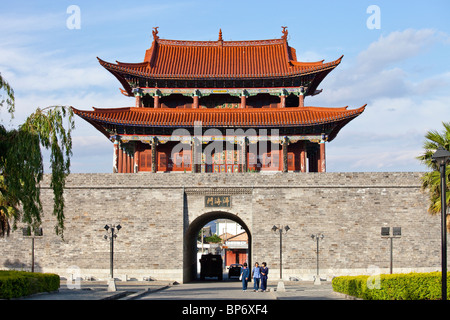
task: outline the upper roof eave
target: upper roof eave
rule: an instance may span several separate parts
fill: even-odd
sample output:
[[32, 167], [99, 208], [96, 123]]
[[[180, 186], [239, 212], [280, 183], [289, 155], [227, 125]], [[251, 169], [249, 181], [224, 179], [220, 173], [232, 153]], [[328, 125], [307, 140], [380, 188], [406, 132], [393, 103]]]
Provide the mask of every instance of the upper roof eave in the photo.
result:
[[99, 58], [98, 59], [100, 63], [104, 68], [113, 73], [152, 79], [171, 80], [178, 80], [197, 79], [202, 80], [211, 79], [215, 80], [240, 79], [246, 80], [261, 79], [293, 78], [314, 74], [319, 74], [325, 72], [329, 72], [340, 64], [342, 57], [324, 64], [314, 63], [308, 66], [308, 63], [299, 63], [305, 66], [302, 70], [292, 70], [291, 72], [283, 73], [269, 73], [257, 74], [253, 73], [245, 74], [218, 74], [214, 75], [210, 74], [156, 74], [140, 70], [149, 64], [145, 62], [141, 63], [118, 63], [116, 64], [105, 61]]
[[[171, 109], [163, 108], [159, 109], [149, 108], [139, 108], [133, 107], [100, 109], [94, 108], [94, 111], [83, 111], [72, 107], [74, 113], [81, 117], [92, 124], [96, 123], [98, 127], [102, 123], [131, 126], [156, 127], [191, 127], [195, 126], [195, 121], [201, 121], [205, 127], [280, 127], [312, 126], [330, 123], [338, 123], [344, 121], [345, 123], [358, 116], [365, 110], [366, 104], [358, 109], [338, 108], [304, 107], [293, 108], [265, 109], [202, 109]], [[281, 121], [278, 119], [285, 119]]]
[[116, 78], [122, 85], [124, 89], [122, 90], [121, 88], [121, 93], [128, 96], [132, 97], [133, 96], [132, 89], [130, 85], [121, 74], [113, 69], [108, 67], [111, 63], [105, 61], [97, 57], [98, 60], [101, 65], [112, 74], [116, 77]]
[[281, 38], [263, 40], [223, 41], [220, 36], [219, 41], [199, 41], [160, 39], [155, 28], [154, 38], [151, 46], [146, 52], [143, 62], [133, 63], [118, 62], [115, 64], [99, 59], [100, 64], [109, 70], [120, 74], [146, 78], [167, 80], [206, 79], [222, 80], [227, 79], [273, 79], [289, 77], [299, 77], [319, 73], [333, 69], [340, 63], [343, 56], [333, 61], [324, 63], [324, 60], [313, 62], [306, 62], [296, 61], [295, 49], [288, 45], [286, 34]]

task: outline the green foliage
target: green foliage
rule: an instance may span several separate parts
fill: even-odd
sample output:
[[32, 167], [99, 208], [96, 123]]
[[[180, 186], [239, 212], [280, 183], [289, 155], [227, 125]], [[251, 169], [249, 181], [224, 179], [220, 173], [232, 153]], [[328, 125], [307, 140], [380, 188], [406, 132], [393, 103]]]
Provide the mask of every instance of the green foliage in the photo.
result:
[[19, 212], [18, 208], [19, 204], [16, 198], [11, 195], [11, 194], [7, 192], [6, 187], [4, 180], [4, 176], [0, 175], [0, 236], [9, 235], [11, 228], [9, 223], [9, 219], [15, 221], [19, 216]]
[[208, 237], [204, 237], [206, 238], [204, 239], [206, 243], [219, 243], [223, 240], [216, 234], [214, 234]]
[[[51, 186], [54, 196], [54, 204], [53, 213], [57, 221], [55, 228], [56, 233], [63, 236], [64, 224], [64, 201], [63, 194], [66, 178], [70, 171], [70, 158], [72, 154], [72, 143], [71, 132], [74, 128], [73, 113], [72, 109], [62, 106], [54, 106], [42, 109], [36, 109], [18, 129], [7, 130], [4, 126], [0, 124], [0, 220], [0, 236], [9, 233], [9, 222], [12, 218], [14, 225], [20, 216], [23, 221], [34, 229], [40, 225], [43, 211], [40, 199], [40, 184], [44, 172], [41, 146], [50, 151]], [[8, 84], [0, 75], [1, 88], [5, 91], [8, 97], [6, 100], [2, 99], [1, 108], [5, 102], [11, 115], [14, 110], [14, 93]]]
[[[416, 158], [433, 171], [427, 172], [422, 176], [422, 188], [428, 191], [429, 195], [429, 213], [436, 214], [441, 212], [441, 197], [440, 174], [438, 165], [432, 161], [432, 156], [441, 145], [445, 149], [450, 151], [450, 122], [446, 123], [442, 122], [444, 129], [440, 132], [436, 130], [432, 130], [426, 133], [425, 137], [426, 139], [423, 145], [424, 153]], [[446, 181], [448, 187], [449, 185], [450, 166], [446, 165], [446, 172], [447, 174]], [[450, 191], [447, 187], [446, 193], [446, 203], [448, 204], [450, 200]]]
[[45, 273], [35, 273], [19, 271], [0, 271], [0, 299], [8, 299], [21, 297], [40, 292], [51, 292], [59, 289], [60, 285], [60, 279], [58, 275]]
[[[430, 273], [388, 274], [381, 274], [378, 279], [379, 283], [379, 288], [373, 284], [371, 288], [370, 284], [373, 279], [366, 275], [356, 276], [345, 276], [337, 277], [332, 280], [333, 291], [344, 293], [348, 295], [366, 300], [436, 300], [441, 299], [441, 272], [432, 272]], [[447, 276], [447, 286], [450, 286], [450, 280]], [[448, 292], [448, 298], [450, 298], [450, 292]]]
[[[6, 104], [8, 113], [10, 113], [12, 117], [14, 115], [13, 114], [15, 110], [15, 101], [14, 92], [12, 88], [7, 81], [2, 78], [1, 73], [0, 74], [0, 109], [5, 104]], [[1, 92], [4, 91], [4, 94]], [[6, 94], [6, 97], [3, 95]]]

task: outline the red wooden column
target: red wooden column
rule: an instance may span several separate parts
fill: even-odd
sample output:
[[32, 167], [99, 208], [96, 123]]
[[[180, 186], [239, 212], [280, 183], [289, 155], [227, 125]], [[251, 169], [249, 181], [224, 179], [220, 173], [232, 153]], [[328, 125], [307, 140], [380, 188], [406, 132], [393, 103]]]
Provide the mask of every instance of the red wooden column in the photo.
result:
[[282, 172], [288, 172], [287, 154], [288, 148], [288, 138], [286, 137], [285, 136], [282, 142]]
[[135, 146], [134, 159], [134, 171], [135, 173], [139, 172], [139, 166], [140, 152], [137, 145], [137, 142]]
[[199, 96], [195, 94], [194, 93], [193, 100], [193, 108], [198, 108], [199, 106]]
[[125, 159], [124, 164], [124, 171], [122, 172], [126, 173], [129, 173], [130, 162], [130, 158], [129, 154], [127, 150], [124, 150], [124, 155]]
[[299, 94], [299, 107], [304, 107], [304, 96], [303, 94]]
[[154, 108], [160, 108], [160, 98], [156, 93], [154, 96]]
[[196, 168], [195, 149], [195, 139], [193, 139], [190, 144], [191, 148], [191, 173], [196, 173]]
[[129, 157], [130, 161], [128, 169], [128, 173], [133, 173], [134, 171], [134, 151], [133, 153], [129, 152]]
[[241, 97], [241, 101], [240, 108], [246, 108], [246, 96], [242, 91]]
[[135, 97], [136, 98], [135, 107], [139, 108], [143, 107], [143, 105], [142, 98], [140, 93], [137, 93]]
[[281, 96], [280, 94], [280, 108], [285, 108], [286, 104], [286, 97], [283, 93]]
[[325, 141], [323, 141], [318, 145], [320, 145], [319, 160], [318, 167], [318, 171], [321, 172], [326, 172], [326, 164], [325, 147]]
[[246, 172], [248, 171], [247, 150], [247, 139], [245, 136], [242, 142], [241, 140], [240, 146], [241, 148], [240, 160], [241, 168], [241, 172]]
[[118, 173], [123, 173], [123, 152], [120, 142], [118, 145]]
[[202, 147], [200, 142], [195, 136], [192, 140], [191, 145], [191, 158], [192, 164], [191, 169], [192, 167], [192, 173], [197, 173], [201, 172], [201, 159]]
[[157, 147], [156, 137], [152, 137], [154, 138], [151, 141], [151, 160], [152, 162], [151, 167], [152, 173], [156, 173], [157, 171], [157, 161], [156, 156], [157, 158], [157, 154], [156, 145]]
[[302, 172], [306, 172], [306, 156], [307, 158], [306, 151], [306, 143], [304, 140], [301, 144], [300, 159], [300, 171]]
[[124, 148], [122, 148], [122, 171], [120, 172], [125, 173], [127, 172], [127, 154]]
[[128, 173], [134, 173], [134, 152], [129, 151], [128, 154], [129, 160]]
[[114, 142], [113, 148], [113, 173], [118, 173], [118, 169], [119, 155], [119, 143], [116, 139]]

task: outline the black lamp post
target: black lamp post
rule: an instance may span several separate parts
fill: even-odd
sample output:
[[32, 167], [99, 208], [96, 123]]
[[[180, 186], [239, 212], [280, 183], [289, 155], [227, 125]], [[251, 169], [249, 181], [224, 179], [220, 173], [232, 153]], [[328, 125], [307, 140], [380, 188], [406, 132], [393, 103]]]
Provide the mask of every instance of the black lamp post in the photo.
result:
[[280, 281], [282, 278], [282, 238], [283, 230], [285, 234], [286, 233], [290, 230], [290, 227], [288, 226], [287, 225], [283, 227], [283, 226], [278, 227], [274, 225], [272, 228], [272, 231], [275, 232], [279, 232], [280, 236]]
[[442, 279], [442, 300], [447, 300], [447, 255], [446, 214], [446, 165], [450, 157], [450, 152], [441, 146], [440, 146], [436, 152], [432, 155], [432, 160], [439, 165], [440, 172], [441, 186], [441, 252], [442, 250], [441, 257]]
[[110, 271], [111, 281], [114, 281], [113, 270], [113, 266], [114, 246], [114, 240], [117, 236], [118, 231], [122, 228], [119, 223], [119, 225], [115, 226], [115, 225], [110, 226], [106, 224], [104, 228], [108, 234], [104, 236], [104, 239], [110, 239]]
[[27, 227], [22, 229], [24, 238], [25, 237], [30, 237], [32, 241], [31, 251], [32, 257], [31, 268], [31, 272], [34, 272], [35, 260], [35, 237], [41, 237], [43, 236], [43, 232], [42, 228], [35, 228], [32, 230], [30, 226]]
[[319, 267], [319, 240], [324, 238], [324, 235], [322, 234], [315, 234], [317, 235], [312, 234], [311, 237], [314, 241], [315, 238], [317, 244], [316, 249], [317, 258], [316, 261], [317, 263], [316, 268], [316, 272], [317, 274], [316, 279], [314, 283], [316, 284], [320, 284]]
[[390, 232], [390, 227], [382, 227], [381, 230], [381, 237], [390, 239], [390, 274], [394, 273], [393, 272], [393, 239], [396, 238], [400, 238], [401, 236], [401, 227], [393, 227], [393, 233], [391, 237]]

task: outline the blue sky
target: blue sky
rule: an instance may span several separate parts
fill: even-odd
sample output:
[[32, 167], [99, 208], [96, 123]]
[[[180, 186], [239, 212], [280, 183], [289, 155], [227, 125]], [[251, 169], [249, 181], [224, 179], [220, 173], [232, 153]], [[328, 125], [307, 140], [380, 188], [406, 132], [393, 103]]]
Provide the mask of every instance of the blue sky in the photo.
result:
[[[425, 131], [432, 129], [442, 130], [442, 121], [450, 121], [450, 23], [448, 17], [450, 4], [447, 0], [422, 2], [345, 0], [337, 1], [142, 1], [0, 1], [0, 71], [16, 91], [16, 118], [11, 123], [5, 111], [0, 114], [3, 124], [14, 127], [36, 108], [54, 105], [68, 105], [81, 109], [134, 106], [134, 99], [125, 97], [119, 91], [120, 83], [97, 63], [97, 56], [108, 61], [141, 62], [152, 41], [152, 27], [159, 26], [159, 37], [168, 39], [191, 40], [216, 40], [221, 28], [224, 40], [248, 40], [281, 38], [281, 26], [288, 26], [290, 46], [295, 47], [299, 61], [333, 60], [344, 54], [343, 62], [321, 82], [322, 93], [306, 99], [304, 104], [314, 106], [356, 108], [368, 103], [366, 111], [343, 129], [335, 140], [327, 145], [327, 171], [422, 171], [426, 169], [414, 158], [422, 152]], [[112, 144], [101, 134], [77, 116], [71, 172], [112, 172]], [[66, 22], [72, 15], [66, 10], [71, 4], [80, 8], [80, 29], [69, 29]], [[375, 4], [380, 10], [380, 29], [369, 29], [366, 22], [374, 14], [366, 9]]]

